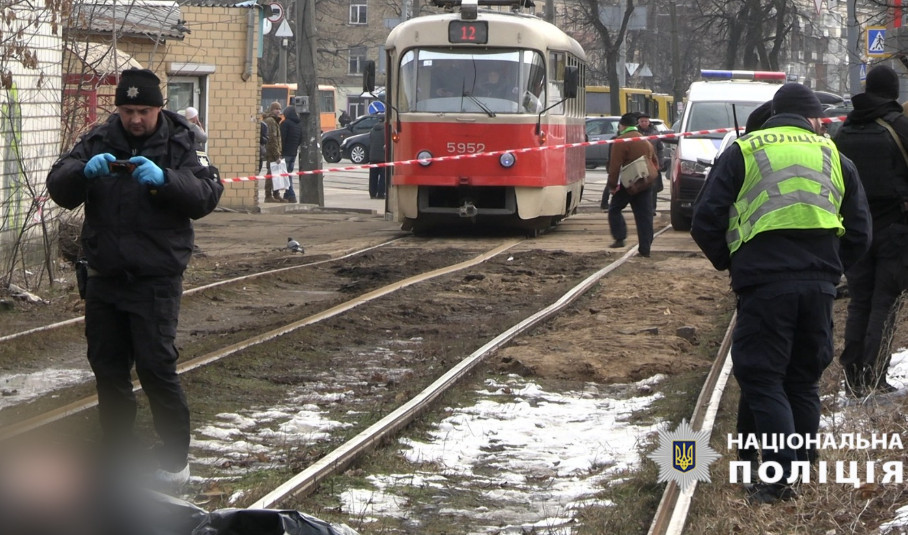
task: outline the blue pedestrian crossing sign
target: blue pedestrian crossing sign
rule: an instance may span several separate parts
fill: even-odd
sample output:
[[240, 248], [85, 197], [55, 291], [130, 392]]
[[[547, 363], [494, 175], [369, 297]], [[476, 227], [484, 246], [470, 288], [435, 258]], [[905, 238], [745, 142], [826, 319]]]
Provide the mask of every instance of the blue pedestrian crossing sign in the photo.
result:
[[860, 65], [859, 74], [861, 82], [866, 80], [867, 71], [867, 67], [866, 63], [861, 63]]
[[368, 110], [369, 114], [385, 113], [385, 104], [381, 101], [374, 101], [368, 105]]
[[885, 27], [867, 27], [866, 38], [866, 45], [867, 55], [873, 57], [885, 56]]

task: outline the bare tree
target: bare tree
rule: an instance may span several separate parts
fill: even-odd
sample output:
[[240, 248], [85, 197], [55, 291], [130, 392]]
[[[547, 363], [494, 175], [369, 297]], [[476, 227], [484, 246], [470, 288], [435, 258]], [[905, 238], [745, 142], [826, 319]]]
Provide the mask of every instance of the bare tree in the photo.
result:
[[704, 29], [711, 28], [714, 37], [725, 44], [725, 53], [721, 67], [728, 69], [779, 70], [782, 50], [798, 12], [797, 3], [792, 0], [697, 0], [697, 6], [704, 24]]
[[[601, 47], [602, 59], [604, 59], [606, 78], [610, 87], [615, 88], [620, 87], [618, 71], [618, 61], [622, 45], [625, 40], [629, 20], [634, 10], [634, 0], [624, 0], [624, 10], [620, 24], [617, 29], [611, 29], [603, 22], [600, 13], [600, 0], [579, 0], [579, 13], [583, 19], [577, 21], [580, 25], [592, 31]], [[616, 110], [620, 109], [619, 91], [610, 91], [611, 109]], [[595, 75], [595, 68], [589, 73]]]

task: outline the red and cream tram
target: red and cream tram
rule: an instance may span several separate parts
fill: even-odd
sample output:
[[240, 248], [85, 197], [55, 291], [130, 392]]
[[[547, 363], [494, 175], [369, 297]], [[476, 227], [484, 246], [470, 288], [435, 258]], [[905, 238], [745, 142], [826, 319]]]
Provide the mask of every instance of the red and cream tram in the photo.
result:
[[[482, 225], [517, 226], [535, 234], [574, 212], [581, 201], [585, 174], [584, 147], [558, 147], [584, 140], [584, 94], [585, 54], [580, 45], [558, 28], [534, 16], [512, 12], [496, 12], [479, 9], [479, 5], [507, 5], [506, 0], [455, 0], [460, 12], [417, 17], [394, 27], [386, 42], [388, 73], [386, 85], [387, 161], [419, 161], [388, 168], [390, 210], [403, 228], [421, 231], [463, 220]], [[374, 64], [369, 64], [365, 79], [366, 91], [374, 91]]]

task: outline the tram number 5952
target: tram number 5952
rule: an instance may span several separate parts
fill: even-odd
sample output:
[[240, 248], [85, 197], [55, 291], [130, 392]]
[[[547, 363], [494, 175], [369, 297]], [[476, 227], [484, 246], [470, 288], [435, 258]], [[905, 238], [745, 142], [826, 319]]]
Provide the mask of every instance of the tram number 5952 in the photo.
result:
[[446, 146], [448, 153], [455, 154], [470, 154], [483, 152], [486, 146], [482, 143], [464, 143], [448, 142]]

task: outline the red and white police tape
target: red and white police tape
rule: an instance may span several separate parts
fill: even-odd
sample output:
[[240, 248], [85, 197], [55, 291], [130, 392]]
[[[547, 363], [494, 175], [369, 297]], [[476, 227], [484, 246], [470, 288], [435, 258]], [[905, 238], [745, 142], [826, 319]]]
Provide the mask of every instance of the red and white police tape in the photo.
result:
[[[606, 140], [580, 142], [536, 147], [532, 147], [446, 156], [435, 157], [428, 159], [415, 159], [319, 169], [277, 174], [255, 175], [242, 177], [222, 178], [222, 182], [237, 182], [261, 180], [278, 176], [294, 176], [324, 174], [335, 172], [398, 166], [435, 162], [469, 159], [483, 157], [499, 156], [506, 153], [517, 154], [547, 150], [619, 143], [644, 140], [669, 139], [690, 136], [723, 133], [734, 131], [734, 127], [665, 134], [627, 138], [617, 138]], [[822, 123], [844, 122], [845, 116], [821, 118]], [[745, 128], [739, 126], [739, 131]]]

